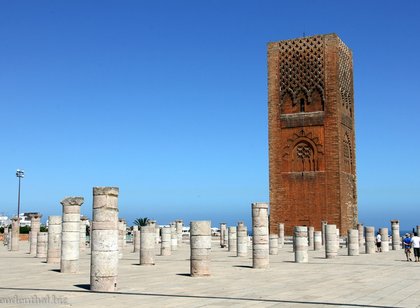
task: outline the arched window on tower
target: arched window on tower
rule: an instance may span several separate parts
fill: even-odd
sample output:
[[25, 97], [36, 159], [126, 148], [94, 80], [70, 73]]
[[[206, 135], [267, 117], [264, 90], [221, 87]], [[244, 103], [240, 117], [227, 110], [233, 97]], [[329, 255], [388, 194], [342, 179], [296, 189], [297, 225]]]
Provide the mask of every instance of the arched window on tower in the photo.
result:
[[300, 112], [305, 112], [305, 101], [302, 97], [300, 100]]

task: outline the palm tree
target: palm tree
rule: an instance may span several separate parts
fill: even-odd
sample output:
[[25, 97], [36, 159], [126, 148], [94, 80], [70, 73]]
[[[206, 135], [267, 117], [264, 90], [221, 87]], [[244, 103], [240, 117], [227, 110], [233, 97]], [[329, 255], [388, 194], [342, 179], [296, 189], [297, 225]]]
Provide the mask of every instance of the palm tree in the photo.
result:
[[146, 217], [142, 218], [139, 218], [135, 219], [133, 223], [135, 224], [133, 225], [136, 225], [140, 227], [141, 226], [145, 226], [147, 225], [147, 221], [150, 220]]

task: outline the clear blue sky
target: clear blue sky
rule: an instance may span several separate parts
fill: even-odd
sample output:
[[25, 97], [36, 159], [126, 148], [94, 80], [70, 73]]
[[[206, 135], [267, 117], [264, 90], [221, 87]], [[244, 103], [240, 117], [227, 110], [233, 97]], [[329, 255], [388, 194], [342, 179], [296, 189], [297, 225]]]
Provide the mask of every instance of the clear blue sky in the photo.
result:
[[60, 200], [65, 196], [80, 195], [85, 197], [82, 213], [91, 217], [92, 186], [119, 186], [120, 215], [131, 223], [137, 217], [155, 218], [161, 225], [178, 218], [189, 220], [211, 219], [216, 226], [221, 220], [234, 225], [240, 219], [250, 224], [250, 202], [268, 200], [267, 90], [266, 43], [272, 41], [335, 32], [353, 50], [356, 128], [359, 220], [368, 225], [389, 226], [389, 219], [400, 219], [403, 230], [420, 223], [419, 191], [420, 159], [419, 129], [420, 99], [417, 92], [420, 88], [420, 5], [418, 1], [78, 1], [0, 1], [0, 137], [2, 142], [0, 165], [0, 212], [13, 215], [17, 207], [17, 168], [23, 168], [26, 174], [22, 184], [22, 211], [40, 211], [46, 216], [61, 214]]

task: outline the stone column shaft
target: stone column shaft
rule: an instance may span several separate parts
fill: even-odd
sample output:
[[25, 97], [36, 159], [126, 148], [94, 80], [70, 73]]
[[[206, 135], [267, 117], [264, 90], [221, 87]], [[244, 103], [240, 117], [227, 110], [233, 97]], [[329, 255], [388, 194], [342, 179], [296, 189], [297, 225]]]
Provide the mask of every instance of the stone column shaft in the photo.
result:
[[365, 227], [366, 243], [365, 250], [366, 254], [374, 254], [376, 250], [375, 243], [375, 231], [374, 227], [367, 226]]
[[314, 231], [314, 250], [321, 250], [322, 248], [322, 232], [320, 231]]
[[237, 256], [240, 257], [246, 257], [248, 252], [248, 239], [247, 228], [244, 222], [238, 222], [237, 231]]
[[278, 255], [278, 253], [279, 239], [278, 234], [270, 234], [269, 237], [269, 255]]
[[140, 231], [140, 265], [154, 265], [155, 263], [155, 241], [156, 235], [155, 224], [151, 224], [153, 225], [141, 226]]
[[211, 221], [191, 221], [190, 224], [190, 273], [192, 277], [206, 276], [210, 276], [210, 263], [211, 241]]
[[309, 249], [314, 250], [314, 231], [315, 231], [313, 226], [309, 226], [308, 229], [308, 243]]
[[359, 251], [362, 251], [364, 248], [365, 243], [364, 232], [364, 228], [363, 224], [357, 224], [358, 236], [359, 247]]
[[295, 262], [298, 263], [307, 263], [308, 261], [308, 228], [305, 226], [295, 226], [294, 229], [294, 235], [293, 239], [295, 250]]
[[388, 228], [380, 228], [381, 242], [381, 252], [388, 252], [389, 250], [389, 243]]
[[269, 266], [269, 239], [268, 216], [268, 203], [252, 203], [252, 218], [253, 240], [253, 268], [258, 269], [267, 269]]
[[49, 216], [48, 221], [48, 238], [47, 259], [47, 263], [60, 263], [61, 255], [61, 243], [62, 221], [62, 216]]
[[359, 254], [359, 247], [360, 249], [359, 243], [360, 245], [359, 237], [360, 231], [358, 230], [348, 230], [348, 255], [351, 256], [358, 256]]
[[90, 279], [90, 291], [113, 292], [117, 290], [118, 260], [118, 199], [119, 189], [116, 187], [93, 187], [93, 210], [91, 230], [91, 256]]
[[278, 233], [279, 239], [279, 248], [283, 248], [284, 244], [284, 223], [279, 223], [278, 225], [279, 235]]
[[84, 201], [83, 197], [69, 197], [62, 200], [61, 203], [63, 207], [62, 222], [62, 233], [61, 256], [60, 268], [62, 273], [77, 273], [79, 270], [79, 261], [80, 239], [80, 207]]
[[13, 251], [18, 251], [19, 249], [19, 245], [20, 229], [20, 225], [19, 218], [17, 217], [13, 217], [12, 220], [11, 239], [11, 245], [10, 250]]
[[137, 230], [132, 231], [134, 232], [133, 240], [134, 244], [133, 252], [139, 252], [140, 250], [140, 232], [141, 231]]
[[231, 252], [236, 252], [237, 250], [237, 239], [236, 228], [235, 226], [231, 226], [229, 227], [228, 228], [228, 251]]
[[161, 239], [162, 237], [161, 244], [161, 255], [164, 256], [170, 256], [171, 254], [171, 228], [169, 227], [163, 227], [161, 233], [162, 231]]
[[400, 250], [401, 248], [400, 226], [398, 220], [393, 220], [391, 221], [392, 239], [392, 250]]
[[47, 251], [48, 233], [46, 232], [38, 232], [37, 235], [37, 246], [36, 257], [39, 258], [46, 258], [47, 256]]
[[40, 222], [42, 215], [38, 214], [34, 214], [30, 216], [31, 220], [30, 242], [30, 254], [35, 256], [37, 252], [37, 236], [40, 231], [40, 228], [41, 222]]
[[87, 226], [86, 224], [87, 218], [83, 217], [80, 222], [80, 251], [85, 251], [86, 249], [86, 232]]
[[177, 220], [175, 221], [176, 225], [177, 240], [177, 244], [180, 246], [182, 243], [182, 237], [183, 225], [183, 221], [181, 220]]
[[177, 249], [177, 242], [178, 240], [176, 230], [176, 226], [175, 222], [171, 222], [170, 224], [171, 232], [171, 249], [172, 251], [176, 251]]
[[226, 223], [220, 223], [220, 244], [221, 248], [225, 248], [227, 245], [226, 241], [225, 240], [226, 235], [227, 231], [227, 227]]
[[327, 224], [325, 227], [325, 244], [326, 258], [334, 258], [336, 257], [338, 253], [337, 236], [336, 229], [336, 225]]
[[123, 255], [123, 251], [125, 235], [125, 220], [123, 219], [119, 219], [118, 222], [118, 251], [119, 251], [118, 255], [119, 259], [122, 259]]

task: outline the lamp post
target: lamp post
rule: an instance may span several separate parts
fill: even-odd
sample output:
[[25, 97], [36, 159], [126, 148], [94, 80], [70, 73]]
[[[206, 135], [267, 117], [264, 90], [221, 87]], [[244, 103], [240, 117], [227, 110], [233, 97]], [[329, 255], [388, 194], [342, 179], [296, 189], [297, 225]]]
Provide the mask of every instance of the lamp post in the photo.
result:
[[25, 177], [24, 176], [24, 170], [17, 169], [16, 174], [19, 180], [18, 193], [18, 206], [17, 215], [19, 223], [20, 225], [20, 216], [19, 218], [20, 210], [20, 194], [21, 182], [21, 178]]

